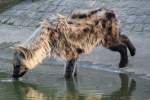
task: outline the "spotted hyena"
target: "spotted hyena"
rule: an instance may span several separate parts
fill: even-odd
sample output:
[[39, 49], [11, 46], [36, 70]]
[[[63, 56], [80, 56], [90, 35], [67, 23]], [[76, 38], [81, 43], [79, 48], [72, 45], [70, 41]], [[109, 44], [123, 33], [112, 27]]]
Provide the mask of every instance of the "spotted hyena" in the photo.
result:
[[72, 13], [72, 14], [68, 16], [64, 16], [60, 15], [53, 21], [48, 20], [44, 21], [41, 25], [28, 40], [15, 47], [13, 62], [14, 69], [13, 74], [13, 78], [17, 79], [25, 74], [28, 70], [32, 69], [43, 60], [46, 56], [50, 55], [51, 56], [57, 56], [61, 58], [66, 61], [65, 70], [65, 77], [69, 77], [74, 76], [77, 74], [76, 62], [79, 57], [79, 55], [83, 53], [86, 54], [90, 53], [91, 50], [101, 44], [105, 47], [113, 51], [119, 52], [121, 57], [120, 63], [119, 64], [119, 68], [122, 68], [126, 66], [128, 62], [127, 49], [128, 48], [132, 57], [133, 55], [134, 57], [136, 49], [135, 48], [129, 39], [126, 35], [121, 34], [120, 28], [116, 16], [112, 10], [102, 8], [102, 9], [91, 10], [85, 11], [76, 11]]

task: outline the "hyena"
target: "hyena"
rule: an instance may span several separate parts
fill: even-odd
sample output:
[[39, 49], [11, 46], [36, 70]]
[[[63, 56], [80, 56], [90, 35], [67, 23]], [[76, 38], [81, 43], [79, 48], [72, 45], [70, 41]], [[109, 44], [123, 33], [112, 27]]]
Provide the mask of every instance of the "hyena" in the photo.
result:
[[17, 79], [25, 74], [28, 70], [32, 69], [43, 60], [46, 56], [50, 55], [51, 56], [57, 56], [65, 60], [66, 61], [65, 68], [65, 77], [67, 77], [76, 76], [77, 72], [76, 62], [79, 57], [79, 55], [83, 53], [88, 54], [94, 48], [100, 45], [101, 44], [105, 47], [113, 51], [119, 52], [120, 54], [120, 59], [119, 68], [122, 68], [126, 66], [128, 62], [127, 48], [129, 49], [131, 56], [135, 55], [136, 50], [134, 46], [126, 35], [121, 34], [121, 33], [118, 21], [115, 14], [112, 10], [102, 8], [102, 9], [91, 10], [85, 11], [77, 11], [73, 12], [70, 16], [65, 16], [59, 15], [59, 16], [55, 21], [51, 21], [47, 20], [42, 23], [40, 27], [36, 30], [33, 36], [26, 41], [15, 48], [13, 63], [14, 68], [13, 75], [14, 78]]

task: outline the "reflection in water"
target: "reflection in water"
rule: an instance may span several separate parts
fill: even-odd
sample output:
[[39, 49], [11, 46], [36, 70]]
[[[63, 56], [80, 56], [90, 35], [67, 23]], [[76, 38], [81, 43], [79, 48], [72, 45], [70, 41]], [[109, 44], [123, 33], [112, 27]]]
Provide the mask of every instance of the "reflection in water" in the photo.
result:
[[119, 75], [121, 83], [121, 86], [119, 90], [114, 92], [109, 96], [105, 96], [100, 100], [131, 100], [132, 93], [135, 91], [136, 87], [136, 83], [134, 79], [133, 80], [132, 78], [130, 83], [129, 77], [125, 74], [124, 73], [120, 73]]
[[77, 79], [68, 79], [70, 80], [66, 80], [66, 91], [63, 98], [61, 99], [64, 100], [100, 100], [100, 97], [102, 96], [94, 95], [95, 96], [91, 95], [80, 94], [77, 88]]
[[[22, 82], [17, 81], [13, 83], [15, 84], [14, 85], [15, 89], [14, 89], [18, 98], [18, 100], [45, 100], [45, 98], [49, 100], [51, 100], [51, 96], [50, 96], [47, 95], [47, 92], [42, 91], [41, 91], [35, 86], [31, 84], [27, 84]], [[50, 93], [50, 95], [52, 95], [51, 92], [49, 92], [48, 93]]]
[[[133, 93], [136, 87], [136, 83], [135, 80], [131, 79], [130, 81], [129, 77], [125, 74], [119, 74], [120, 79], [121, 83], [121, 87], [116, 91], [115, 91], [110, 94], [103, 94], [97, 93], [90, 95], [92, 94], [85, 94], [83, 93], [81, 94], [78, 88], [77, 79], [73, 79], [65, 80], [65, 84], [66, 88], [65, 87], [65, 92], [58, 97], [57, 93], [58, 94], [59, 94], [58, 91], [53, 90], [50, 88], [43, 89], [43, 87], [36, 86], [31, 84], [27, 84], [22, 82], [17, 81], [13, 83], [15, 92], [16, 95], [18, 100], [51, 100], [131, 100], [132, 93]], [[59, 89], [57, 90], [61, 91], [63, 90]]]
[[75, 83], [76, 81], [72, 79], [70, 80], [66, 80], [66, 88], [67, 92], [66, 92], [63, 100], [131, 100], [132, 93], [135, 91], [136, 87], [136, 83], [134, 79], [131, 79], [131, 83], [129, 78], [126, 74], [120, 73], [119, 75], [121, 83], [121, 87], [116, 91], [115, 91], [112, 93], [108, 95], [88, 95], [80, 94], [77, 88], [77, 84], [76, 86], [77, 83]]
[[72, 79], [67, 79], [65, 80], [66, 86], [66, 91], [63, 98], [61, 99], [64, 100], [70, 100], [71, 99], [76, 100], [80, 100], [81, 96], [80, 98], [80, 94], [77, 88], [77, 79], [76, 79], [70, 78]]

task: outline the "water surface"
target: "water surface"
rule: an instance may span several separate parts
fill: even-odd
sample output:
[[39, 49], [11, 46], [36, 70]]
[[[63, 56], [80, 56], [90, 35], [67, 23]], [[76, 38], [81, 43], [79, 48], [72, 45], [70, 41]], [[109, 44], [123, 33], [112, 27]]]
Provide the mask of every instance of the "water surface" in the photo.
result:
[[[38, 67], [31, 71], [26, 74], [23, 78], [18, 81], [15, 81], [11, 79], [12, 70], [10, 62], [8, 60], [8, 62], [4, 60], [0, 62], [0, 70], [1, 68], [0, 75], [0, 100], [148, 100], [150, 97], [150, 80], [145, 79], [137, 76], [131, 73], [122, 73], [98, 70], [86, 68], [82, 68], [83, 62], [82, 64], [77, 78], [66, 80], [63, 76], [63, 65], [55, 64], [43, 64], [38, 66]], [[9, 66], [9, 69], [5, 68]]]

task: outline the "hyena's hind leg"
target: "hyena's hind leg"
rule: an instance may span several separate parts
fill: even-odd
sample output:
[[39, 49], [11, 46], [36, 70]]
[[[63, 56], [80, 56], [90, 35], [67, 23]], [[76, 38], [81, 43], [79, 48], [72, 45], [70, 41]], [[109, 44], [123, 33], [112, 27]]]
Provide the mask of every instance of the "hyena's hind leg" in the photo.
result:
[[72, 60], [68, 60], [65, 67], [65, 78], [72, 78], [70, 77], [74, 76], [72, 77], [77, 76], [77, 70], [76, 59], [70, 59]]
[[126, 35], [120, 35], [120, 39], [122, 43], [126, 44], [130, 52], [131, 56], [134, 56], [136, 52], [136, 49], [130, 40]]
[[120, 59], [119, 68], [127, 67], [125, 66], [128, 64], [128, 60], [127, 49], [126, 45], [122, 44], [117, 44], [119, 45], [109, 47], [110, 50], [115, 51], [120, 53]]
[[118, 40], [112, 39], [112, 37], [110, 36], [107, 37], [107, 35], [104, 40], [105, 40], [102, 44], [103, 46], [111, 50], [112, 51], [119, 52], [120, 53], [120, 57], [119, 68], [127, 67], [125, 66], [128, 64], [128, 60], [127, 49], [126, 45], [122, 43]]

